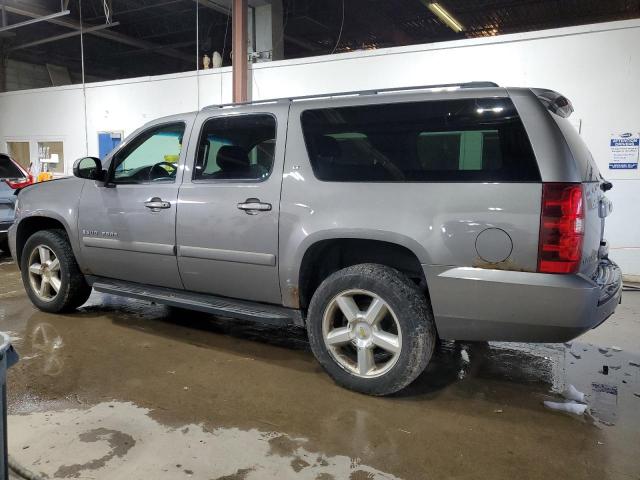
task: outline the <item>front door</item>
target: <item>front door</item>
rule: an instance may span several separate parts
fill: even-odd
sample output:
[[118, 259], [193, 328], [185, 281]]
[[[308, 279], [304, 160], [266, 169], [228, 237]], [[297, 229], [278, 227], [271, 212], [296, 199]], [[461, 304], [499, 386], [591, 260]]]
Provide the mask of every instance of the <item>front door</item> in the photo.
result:
[[181, 277], [186, 289], [195, 291], [268, 303], [281, 303], [281, 298], [278, 278], [278, 225], [281, 178], [284, 156], [284, 140], [286, 132], [287, 107], [274, 105], [268, 113], [248, 107], [245, 113], [225, 114], [224, 110], [203, 113], [196, 122], [193, 133], [199, 132], [199, 137], [190, 143], [189, 156], [195, 162], [186, 169], [179, 195], [177, 229], [178, 261]]
[[179, 170], [184, 161], [182, 145], [187, 125], [183, 120], [154, 126], [142, 132], [124, 145], [112, 158], [110, 166], [110, 181], [106, 186], [97, 182], [87, 182], [83, 190], [79, 211], [79, 232], [84, 263], [91, 274], [164, 287], [182, 288], [177, 265], [175, 241], [176, 206], [180, 175]]

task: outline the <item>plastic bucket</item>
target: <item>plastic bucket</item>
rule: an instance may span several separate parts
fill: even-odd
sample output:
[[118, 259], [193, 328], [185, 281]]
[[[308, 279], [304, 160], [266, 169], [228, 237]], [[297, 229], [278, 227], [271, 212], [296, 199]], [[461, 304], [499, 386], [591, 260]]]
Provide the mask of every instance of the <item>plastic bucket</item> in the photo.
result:
[[8, 479], [8, 456], [7, 433], [7, 406], [6, 383], [6, 374], [8, 369], [17, 362], [19, 358], [17, 353], [13, 348], [10, 341], [10, 337], [4, 333], [0, 332], [0, 382], [1, 388], [0, 405], [2, 412], [0, 419], [0, 427], [1, 431], [0, 440], [0, 446], [2, 453], [0, 457], [0, 470], [1, 478]]

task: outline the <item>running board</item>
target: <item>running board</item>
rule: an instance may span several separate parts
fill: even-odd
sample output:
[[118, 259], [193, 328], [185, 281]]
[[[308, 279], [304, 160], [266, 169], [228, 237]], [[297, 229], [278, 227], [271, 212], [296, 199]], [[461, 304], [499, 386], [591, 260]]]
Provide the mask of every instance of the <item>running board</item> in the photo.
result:
[[87, 276], [88, 282], [96, 291], [126, 297], [153, 302], [170, 306], [200, 311], [216, 315], [276, 325], [293, 325], [304, 326], [304, 321], [300, 311], [278, 306], [234, 299], [161, 287], [150, 286], [137, 283], [91, 276]]

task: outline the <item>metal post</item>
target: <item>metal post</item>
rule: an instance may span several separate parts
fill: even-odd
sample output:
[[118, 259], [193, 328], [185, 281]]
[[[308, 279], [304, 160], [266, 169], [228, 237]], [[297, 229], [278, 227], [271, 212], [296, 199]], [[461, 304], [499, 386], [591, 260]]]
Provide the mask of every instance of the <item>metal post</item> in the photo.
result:
[[233, 0], [232, 21], [233, 21], [232, 40], [232, 45], [233, 57], [232, 61], [233, 81], [233, 102], [246, 102], [248, 99], [248, 54], [247, 50], [248, 32], [248, 5], [247, 0]]

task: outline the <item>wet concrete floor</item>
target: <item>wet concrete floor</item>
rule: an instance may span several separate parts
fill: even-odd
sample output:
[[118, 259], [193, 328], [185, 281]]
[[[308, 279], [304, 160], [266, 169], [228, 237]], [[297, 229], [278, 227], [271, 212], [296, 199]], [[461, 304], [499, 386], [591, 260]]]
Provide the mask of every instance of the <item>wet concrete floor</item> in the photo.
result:
[[[303, 330], [266, 327], [94, 293], [83, 309], [71, 315], [51, 315], [34, 310], [24, 293], [16, 266], [5, 256], [0, 259], [0, 330], [9, 331], [22, 360], [8, 374], [9, 453], [17, 462], [48, 478], [132, 479], [180, 478], [223, 479], [303, 478], [308, 479], [535, 479], [640, 479], [640, 292], [627, 292], [617, 313], [605, 324], [568, 345], [474, 344], [443, 343], [427, 370], [412, 386], [390, 398], [371, 398], [336, 387], [313, 359]], [[566, 402], [561, 394], [569, 385], [586, 394], [587, 411], [580, 416], [545, 409], [542, 401]]]

